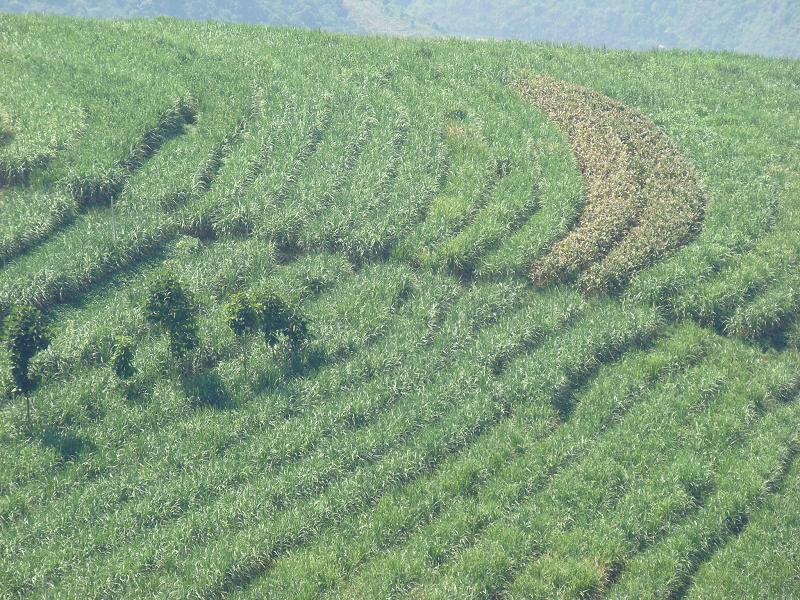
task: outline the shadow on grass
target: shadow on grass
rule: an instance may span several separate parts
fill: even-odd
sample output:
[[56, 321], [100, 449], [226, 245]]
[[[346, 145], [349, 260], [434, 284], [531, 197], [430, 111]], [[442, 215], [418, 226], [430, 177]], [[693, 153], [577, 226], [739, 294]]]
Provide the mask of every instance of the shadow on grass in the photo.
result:
[[76, 460], [84, 453], [94, 451], [96, 448], [95, 444], [86, 438], [72, 433], [59, 428], [49, 427], [42, 432], [41, 441], [43, 445], [56, 451], [63, 462], [68, 462]]
[[215, 371], [202, 371], [201, 372], [182, 375], [180, 381], [182, 389], [192, 406], [199, 407], [210, 407], [223, 410], [235, 409], [236, 403], [224, 383]]

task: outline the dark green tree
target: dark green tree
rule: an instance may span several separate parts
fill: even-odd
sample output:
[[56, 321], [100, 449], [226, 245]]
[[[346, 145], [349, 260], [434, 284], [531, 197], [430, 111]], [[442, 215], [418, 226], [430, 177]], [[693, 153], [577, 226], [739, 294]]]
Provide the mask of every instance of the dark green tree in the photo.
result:
[[231, 296], [225, 307], [227, 323], [237, 338], [240, 342], [242, 348], [245, 373], [247, 375], [248, 364], [247, 343], [247, 338], [251, 335], [257, 333], [262, 327], [262, 319], [261, 306], [252, 299], [250, 295], [242, 292], [237, 292]]
[[266, 343], [270, 348], [275, 349], [282, 345], [288, 349], [292, 367], [295, 371], [305, 360], [304, 351], [310, 338], [308, 319], [294, 307], [282, 298], [274, 294], [269, 294], [261, 300], [261, 324]]
[[287, 302], [276, 294], [270, 293], [263, 297], [260, 303], [260, 320], [262, 332], [264, 334], [266, 343], [269, 347], [274, 349], [280, 342], [282, 336], [286, 335], [291, 325], [291, 318], [292, 312]]
[[4, 339], [11, 364], [12, 388], [12, 394], [25, 394], [28, 428], [31, 429], [31, 410], [29, 394], [35, 386], [29, 375], [29, 368], [30, 362], [35, 355], [49, 345], [49, 338], [45, 324], [44, 316], [39, 309], [28, 306], [13, 306], [6, 318], [4, 324]]
[[134, 376], [136, 370], [133, 364], [134, 356], [134, 344], [132, 339], [127, 336], [120, 335], [115, 337], [113, 342], [110, 361], [112, 369], [119, 379], [123, 380], [127, 380]]
[[301, 349], [306, 345], [310, 338], [308, 327], [308, 321], [306, 317], [294, 309], [289, 309], [287, 326], [285, 332], [288, 342], [292, 351], [296, 352]]
[[163, 272], [150, 281], [144, 308], [145, 317], [148, 323], [162, 327], [168, 333], [170, 353], [175, 361], [182, 361], [188, 354], [199, 346], [198, 323], [198, 306], [190, 290], [186, 289], [174, 275], [169, 272]]

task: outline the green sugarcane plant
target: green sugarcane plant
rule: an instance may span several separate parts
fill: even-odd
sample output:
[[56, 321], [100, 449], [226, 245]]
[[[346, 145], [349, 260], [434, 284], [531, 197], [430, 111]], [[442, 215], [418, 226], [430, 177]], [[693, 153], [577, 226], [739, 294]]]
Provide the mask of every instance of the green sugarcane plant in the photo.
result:
[[50, 344], [43, 313], [39, 309], [29, 306], [13, 306], [6, 318], [4, 325], [4, 339], [11, 363], [12, 395], [24, 395], [26, 399], [26, 415], [29, 432], [31, 428], [31, 414], [30, 393], [36, 385], [29, 375], [29, 366], [32, 359], [38, 352], [46, 348]]

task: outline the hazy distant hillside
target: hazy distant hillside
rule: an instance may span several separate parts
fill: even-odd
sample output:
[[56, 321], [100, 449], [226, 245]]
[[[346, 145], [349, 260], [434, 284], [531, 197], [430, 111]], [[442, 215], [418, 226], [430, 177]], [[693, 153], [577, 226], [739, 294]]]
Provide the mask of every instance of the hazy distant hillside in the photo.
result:
[[31, 2], [23, 0], [0, 0], [0, 10], [12, 12], [46, 12], [81, 16], [124, 17], [165, 15], [193, 19], [211, 19], [306, 27], [358, 33], [366, 32], [398, 34], [438, 34], [579, 43], [588, 45], [639, 49], [656, 47], [697, 48], [800, 57], [800, 3], [796, 0], [698, 0], [673, 0], [655, 3], [642, 0], [617, 0], [599, 3], [582, 0], [501, 0], [489, 3], [475, 0], [323, 0], [319, 1], [259, 0], [253, 2], [202, 0], [191, 2], [160, 0], [139, 3], [128, 0], [42, 0]]
[[331, 29], [349, 31], [355, 29], [343, 2], [336, 0], [260, 0], [246, 1], [234, 0], [222, 2], [218, 0], [197, 0], [186, 2], [175, 0], [154, 0], [143, 2], [128, 0], [36, 0], [31, 2], [26, 0], [0, 0], [0, 10], [11, 12], [38, 12], [89, 17], [144, 17], [167, 16], [203, 20], [218, 20]]
[[647, 48], [662, 45], [668, 47], [709, 49], [793, 56], [800, 56], [800, 3], [796, 0], [673, 0], [658, 2], [646, 2], [642, 0], [615, 0], [611, 2], [536, 0], [506, 0], [488, 3], [475, 0], [410, 0], [406, 9], [408, 14], [431, 23], [444, 33], [472, 36], [546, 40], [625, 48]]

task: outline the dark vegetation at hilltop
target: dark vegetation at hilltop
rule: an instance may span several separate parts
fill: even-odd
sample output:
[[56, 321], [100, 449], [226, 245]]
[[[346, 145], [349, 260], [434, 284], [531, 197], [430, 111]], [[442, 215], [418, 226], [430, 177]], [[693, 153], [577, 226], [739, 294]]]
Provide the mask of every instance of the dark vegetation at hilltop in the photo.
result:
[[664, 47], [731, 51], [779, 56], [800, 57], [800, 7], [795, 0], [672, 0], [657, 2], [638, 0], [616, 0], [609, 2], [589, 2], [585, 0], [504, 0], [489, 2], [473, 0], [323, 0], [319, 1], [257, 0], [250, 2], [207, 0], [188, 2], [161, 0], [146, 3], [117, 0], [105, 2], [79, 0], [0, 0], [0, 11], [42, 12], [88, 17], [139, 17], [170, 16], [192, 19], [232, 21], [313, 28], [356, 33], [390, 33], [458, 36], [530, 40], [637, 49]]

